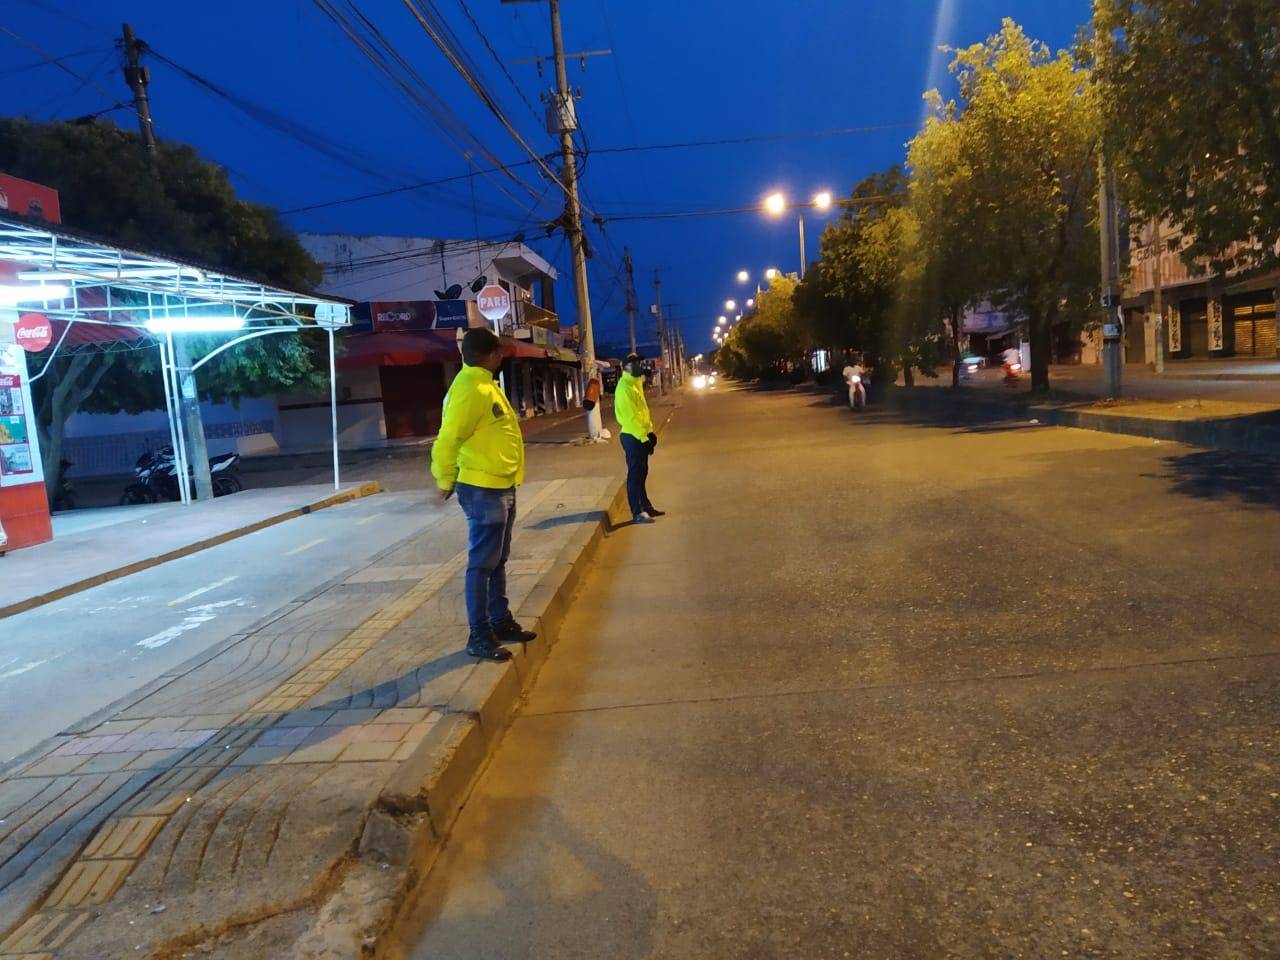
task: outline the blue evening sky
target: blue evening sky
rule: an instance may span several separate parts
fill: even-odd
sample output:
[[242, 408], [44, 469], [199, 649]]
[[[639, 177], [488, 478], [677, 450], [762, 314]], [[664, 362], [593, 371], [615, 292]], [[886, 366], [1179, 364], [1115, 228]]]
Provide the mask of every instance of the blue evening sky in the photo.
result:
[[[938, 44], [965, 45], [985, 38], [1009, 15], [1054, 47], [1068, 46], [1090, 10], [1086, 0], [611, 0], [563, 0], [564, 31], [568, 50], [612, 48], [615, 55], [570, 65], [570, 82], [583, 90], [580, 113], [590, 149], [863, 127], [882, 128], [862, 133], [687, 149], [591, 154], [583, 185], [591, 208], [604, 217], [748, 206], [775, 187], [805, 197], [824, 187], [845, 194], [862, 176], [904, 159], [904, 145], [921, 119], [923, 90], [949, 80]], [[323, 136], [337, 159], [271, 131], [162, 63], [151, 61], [153, 111], [159, 136], [187, 142], [229, 170], [242, 196], [286, 210], [467, 172], [462, 152], [388, 83], [311, 0], [224, 0], [216, 4], [166, 0], [7, 0], [0, 25], [59, 58], [82, 79], [40, 63], [40, 55], [0, 31], [0, 98], [5, 113], [43, 119], [76, 117], [128, 98], [112, 45], [125, 18], [154, 49], [210, 81]], [[620, 342], [626, 330], [619, 257], [625, 244], [635, 257], [642, 324], [649, 324], [653, 269], [663, 267], [663, 299], [682, 324], [691, 348], [704, 349], [724, 299], [741, 294], [733, 277], [737, 270], [798, 269], [797, 224], [753, 214], [609, 223], [606, 242], [594, 228], [590, 274], [598, 340]], [[559, 234], [547, 240], [540, 225], [558, 214], [557, 194], [529, 166], [514, 171], [543, 199], [540, 205], [498, 176], [473, 178], [478, 212], [473, 214], [469, 181], [286, 216], [295, 229], [453, 238], [509, 236], [519, 231], [562, 271], [557, 292], [562, 315], [575, 315], [567, 251]], [[552, 82], [528, 64], [506, 67], [539, 114], [536, 118], [491, 56], [466, 13], [470, 10], [503, 63], [550, 51], [546, 4], [469, 0], [434, 0], [509, 116], [538, 153], [556, 148], [540, 121], [538, 94]], [[447, 63], [399, 0], [359, 0], [358, 5], [492, 153], [508, 163], [525, 157]], [[809, 259], [816, 255], [822, 223], [810, 221]], [[132, 125], [132, 115], [119, 110], [116, 122]]]

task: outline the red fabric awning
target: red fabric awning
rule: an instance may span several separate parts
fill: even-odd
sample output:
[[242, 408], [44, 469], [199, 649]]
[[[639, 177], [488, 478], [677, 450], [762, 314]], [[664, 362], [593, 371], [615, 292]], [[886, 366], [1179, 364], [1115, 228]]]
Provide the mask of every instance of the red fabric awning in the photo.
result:
[[460, 360], [455, 331], [449, 329], [413, 332], [392, 331], [375, 333], [357, 334], [343, 338], [343, 354], [335, 360], [337, 367], [343, 370], [387, 366], [411, 366]]

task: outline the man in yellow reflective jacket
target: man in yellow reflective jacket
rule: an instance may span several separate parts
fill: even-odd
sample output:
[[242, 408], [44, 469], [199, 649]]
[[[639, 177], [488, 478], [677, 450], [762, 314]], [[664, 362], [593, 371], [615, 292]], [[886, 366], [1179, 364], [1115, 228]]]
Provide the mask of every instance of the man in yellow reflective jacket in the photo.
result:
[[500, 644], [532, 641], [536, 635], [522, 628], [512, 617], [506, 590], [506, 568], [516, 516], [516, 489], [524, 480], [525, 452], [518, 418], [494, 377], [503, 361], [500, 339], [487, 328], [469, 328], [460, 345], [464, 364], [444, 399], [442, 426], [432, 449], [432, 470], [443, 503], [456, 493], [468, 524], [468, 563], [465, 581], [465, 594], [470, 633], [465, 652], [472, 657], [497, 662], [509, 660], [511, 655]]
[[646, 488], [650, 457], [656, 448], [657, 440], [644, 391], [643, 359], [635, 353], [626, 356], [622, 373], [615, 391], [614, 413], [619, 425], [621, 440], [627, 464], [627, 493], [634, 524], [652, 523], [655, 517], [663, 516], [664, 512], [656, 509], [649, 499]]

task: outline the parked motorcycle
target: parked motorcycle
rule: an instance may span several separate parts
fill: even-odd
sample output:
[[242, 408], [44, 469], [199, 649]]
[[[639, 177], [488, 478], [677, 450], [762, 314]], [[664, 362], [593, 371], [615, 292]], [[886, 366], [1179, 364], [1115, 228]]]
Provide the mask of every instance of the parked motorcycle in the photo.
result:
[[1021, 381], [1023, 368], [1021, 363], [1016, 361], [1008, 361], [1003, 364], [1004, 377], [1003, 382], [1008, 386], [1015, 387], [1019, 385]]
[[[122, 505], [132, 505], [180, 500], [181, 496], [177, 476], [176, 462], [172, 448], [165, 446], [156, 451], [146, 450], [135, 464], [135, 482], [125, 490], [120, 501]], [[234, 471], [240, 460], [239, 453], [230, 453], [210, 458], [209, 463], [215, 498], [242, 491], [243, 483]]]

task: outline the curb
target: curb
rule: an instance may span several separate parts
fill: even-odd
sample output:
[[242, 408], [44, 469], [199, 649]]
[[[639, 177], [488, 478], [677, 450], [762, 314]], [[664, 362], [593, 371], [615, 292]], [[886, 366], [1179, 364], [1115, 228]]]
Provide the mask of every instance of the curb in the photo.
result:
[[53, 602], [100, 585], [221, 544], [298, 517], [340, 504], [380, 493], [383, 489], [377, 481], [369, 481], [354, 489], [340, 492], [315, 502], [301, 506], [247, 525], [186, 545], [156, 556], [148, 558], [71, 583], [0, 608], [0, 620]]
[[318, 916], [294, 946], [293, 956], [307, 960], [349, 960], [354, 950], [364, 957], [386, 957], [386, 935], [398, 927], [411, 892], [432, 866], [471, 789], [555, 644], [569, 605], [606, 533], [629, 515], [625, 505], [625, 484], [619, 484], [612, 494], [603, 495], [595, 508], [596, 519], [576, 532], [515, 612], [518, 619], [532, 625], [540, 636], [533, 644], [512, 650], [513, 658], [503, 665], [476, 664], [445, 707], [443, 716], [381, 790], [367, 818], [351, 864], [333, 896], [321, 905]]
[[[896, 392], [885, 406], [906, 409], [953, 409], [986, 416], [998, 416], [1022, 420], [1033, 418], [1046, 425], [1076, 428], [1184, 444], [1200, 448], [1229, 450], [1237, 452], [1268, 455], [1280, 454], [1280, 415], [1273, 424], [1250, 422], [1250, 416], [1200, 420], [1168, 420], [1087, 412], [1069, 407], [1029, 404], [1017, 405], [1002, 401], [968, 396], [928, 396], [921, 392], [910, 393]], [[925, 388], [931, 390], [940, 390], [945, 388]]]

